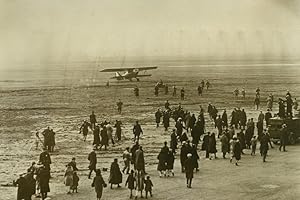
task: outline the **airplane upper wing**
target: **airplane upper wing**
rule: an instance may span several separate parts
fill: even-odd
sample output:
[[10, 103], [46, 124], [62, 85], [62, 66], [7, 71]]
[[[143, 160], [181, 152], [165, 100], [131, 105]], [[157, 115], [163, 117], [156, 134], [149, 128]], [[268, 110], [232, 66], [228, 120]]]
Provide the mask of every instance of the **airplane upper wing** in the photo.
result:
[[113, 68], [101, 70], [100, 72], [112, 72], [127, 71], [132, 71], [136, 69], [141, 70], [139, 71], [148, 70], [156, 69], [159, 67], [155, 66], [150, 66], [152, 67], [139, 67], [133, 68], [135, 67], [129, 68]]

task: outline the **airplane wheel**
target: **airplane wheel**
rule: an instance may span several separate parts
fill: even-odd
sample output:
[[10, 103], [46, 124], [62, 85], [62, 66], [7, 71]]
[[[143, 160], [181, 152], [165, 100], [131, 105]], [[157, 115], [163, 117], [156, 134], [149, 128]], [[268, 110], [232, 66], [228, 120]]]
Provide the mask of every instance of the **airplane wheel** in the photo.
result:
[[137, 82], [139, 82], [141, 80], [137, 78]]

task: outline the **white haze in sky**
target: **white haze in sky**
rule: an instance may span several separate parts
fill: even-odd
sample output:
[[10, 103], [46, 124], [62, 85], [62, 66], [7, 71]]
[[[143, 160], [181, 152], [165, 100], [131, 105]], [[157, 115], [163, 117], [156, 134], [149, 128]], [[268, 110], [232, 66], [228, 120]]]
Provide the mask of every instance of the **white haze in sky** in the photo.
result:
[[0, 0], [0, 68], [6, 67], [6, 63], [36, 63], [72, 60], [82, 60], [96, 57], [117, 56], [121, 57], [130, 56], [179, 56], [218, 59], [253, 59], [257, 60], [270, 59], [298, 59], [300, 55], [300, 1], [296, 0], [150, 0], [17, 0]]

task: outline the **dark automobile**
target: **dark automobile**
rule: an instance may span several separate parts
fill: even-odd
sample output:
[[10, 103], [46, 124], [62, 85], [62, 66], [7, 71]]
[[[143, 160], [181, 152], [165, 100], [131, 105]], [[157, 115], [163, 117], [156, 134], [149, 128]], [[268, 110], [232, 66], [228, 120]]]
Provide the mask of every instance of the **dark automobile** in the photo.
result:
[[288, 138], [288, 142], [291, 144], [295, 144], [297, 140], [300, 136], [300, 117], [298, 116], [297, 116], [293, 118], [284, 118], [274, 117], [270, 119], [269, 124], [269, 132], [271, 139], [275, 144], [279, 142], [280, 140], [281, 133], [280, 132], [281, 129], [283, 124], [286, 124], [288, 129], [289, 134]]

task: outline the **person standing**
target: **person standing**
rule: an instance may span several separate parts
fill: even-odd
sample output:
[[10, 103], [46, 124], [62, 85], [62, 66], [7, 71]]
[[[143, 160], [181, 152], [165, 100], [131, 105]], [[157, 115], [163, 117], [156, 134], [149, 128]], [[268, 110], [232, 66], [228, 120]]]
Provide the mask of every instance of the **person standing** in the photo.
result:
[[50, 192], [49, 182], [50, 176], [48, 171], [44, 166], [42, 167], [41, 168], [39, 173], [40, 187], [40, 191], [42, 196], [42, 200], [46, 199], [48, 194], [48, 192]]
[[174, 154], [175, 153], [176, 153], [177, 146], [178, 142], [177, 141], [176, 131], [174, 128], [171, 134], [170, 148]]
[[96, 118], [96, 114], [95, 116], [94, 112], [93, 110], [91, 116], [90, 114], [90, 119], [91, 129], [94, 129], [97, 122]]
[[223, 112], [222, 117], [221, 116], [222, 120], [223, 128], [228, 128], [228, 117], [226, 112], [226, 108]]
[[256, 136], [253, 136], [252, 140], [251, 138], [251, 151], [252, 149], [251, 154], [253, 156], [254, 156], [256, 152], [257, 141]]
[[260, 144], [260, 151], [263, 158], [263, 162], [266, 162], [266, 158], [269, 148], [268, 143], [269, 139], [267, 135], [265, 134], [263, 134], [263, 135], [260, 142], [261, 146]]
[[99, 149], [101, 150], [103, 145], [105, 148], [105, 150], [107, 150], [108, 142], [109, 140], [107, 132], [106, 126], [103, 126], [101, 132], [100, 130], [101, 140], [101, 145]]
[[131, 157], [129, 150], [129, 147], [127, 147], [125, 151], [124, 150], [123, 155], [124, 167], [122, 171], [124, 174], [125, 172], [126, 169], [126, 174], [129, 174], [130, 167]]
[[177, 89], [175, 85], [173, 87], [173, 91], [172, 96], [175, 97], [176, 95], [176, 93]]
[[185, 162], [187, 158], [187, 154], [189, 153], [188, 150], [186, 142], [184, 141], [182, 144], [182, 146], [180, 150], [180, 155], [181, 169], [182, 173], [185, 172]]
[[260, 101], [260, 100], [259, 96], [256, 96], [254, 101], [254, 105], [255, 105], [257, 111], [259, 109]]
[[93, 146], [94, 144], [96, 151], [100, 145], [100, 141], [101, 143], [100, 138], [100, 129], [98, 125], [96, 126], [95, 127], [93, 131], [94, 138], [93, 142]]
[[73, 171], [73, 184], [71, 188], [72, 189], [72, 193], [74, 193], [75, 190], [77, 194], [78, 192], [78, 188], [79, 178], [76, 171]]
[[164, 86], [165, 91], [165, 95], [167, 95], [169, 90], [168, 84], [165, 84], [165, 88]]
[[54, 152], [55, 140], [55, 133], [52, 128], [49, 133], [49, 147], [48, 148], [49, 152]]
[[271, 117], [272, 119], [272, 114], [270, 113], [270, 109], [267, 109], [267, 112], [265, 114], [265, 119], [267, 128], [269, 125], [269, 121]]
[[236, 135], [234, 135], [233, 138], [232, 142], [231, 140], [232, 150], [232, 159], [231, 157], [230, 161], [231, 163], [234, 157], [235, 159], [235, 165], [238, 166], [238, 162], [241, 158], [241, 145], [239, 141], [238, 140]]
[[181, 96], [181, 100], [184, 100], [185, 98], [185, 91], [183, 87], [180, 92]]
[[[217, 158], [216, 153], [217, 151], [216, 146], [216, 142], [215, 135], [216, 134], [212, 133], [211, 134], [209, 137], [208, 144], [208, 148], [209, 154], [213, 154], [215, 159]], [[209, 159], [210, 159], [211, 161], [212, 157], [211, 155]]]
[[85, 142], [86, 140], [86, 139], [88, 132], [89, 123], [85, 120], [84, 121], [80, 128], [80, 133], [84, 134], [83, 135], [83, 138]]
[[122, 140], [121, 139], [122, 127], [121, 128], [122, 122], [118, 120], [117, 119], [114, 127], [116, 128], [116, 136], [118, 141]]
[[139, 146], [139, 148], [135, 153], [135, 169], [139, 171], [142, 171], [142, 173], [146, 173], [145, 170], [145, 166], [144, 153], [142, 147], [143, 146]]
[[172, 151], [169, 151], [167, 161], [167, 168], [168, 176], [169, 176], [171, 172], [173, 177], [174, 175], [174, 169], [173, 171], [174, 167], [174, 163], [175, 159], [174, 154]]
[[71, 194], [71, 190], [73, 185], [73, 171], [72, 166], [68, 165], [67, 166], [64, 177], [66, 179], [64, 180], [65, 186], [69, 187], [69, 190], [67, 194]]
[[281, 129], [280, 132], [281, 133], [280, 140], [280, 146], [279, 148], [280, 152], [282, 147], [284, 152], [286, 151], [286, 146], [288, 139], [288, 130], [286, 124], [283, 124]]
[[224, 134], [221, 136], [220, 142], [221, 140], [221, 148], [223, 155], [224, 160], [226, 157], [225, 157], [227, 152], [229, 151], [229, 147], [228, 144], [229, 144], [227, 136]]
[[45, 168], [45, 169], [48, 173], [50, 178], [50, 166], [52, 162], [51, 163], [51, 159], [50, 154], [49, 154], [47, 149], [45, 147], [44, 150], [40, 155], [39, 162], [43, 164]]
[[89, 164], [89, 168], [90, 172], [89, 173], [88, 178], [91, 179], [91, 175], [92, 171], [95, 171], [95, 173], [97, 173], [96, 170], [97, 158], [97, 156], [94, 150], [91, 150], [93, 151], [89, 154], [88, 159], [90, 163]]
[[113, 139], [113, 129], [109, 121], [106, 126], [107, 133], [108, 139], [109, 142], [110, 140], [113, 146], [115, 143]]
[[139, 125], [139, 121], [136, 121], [136, 123], [133, 128], [134, 140], [135, 141], [139, 142], [140, 135], [143, 134], [143, 131], [140, 124]]
[[129, 174], [125, 184], [125, 188], [127, 184], [128, 186], [129, 191], [130, 189], [130, 198], [134, 197], [133, 196], [133, 193], [132, 192], [136, 186], [135, 187], [136, 181], [136, 180], [134, 176], [134, 172], [135, 171], [131, 170], [130, 174]]
[[202, 96], [203, 90], [203, 88], [199, 85], [197, 89], [199, 97], [200, 96]]
[[97, 200], [100, 200], [102, 196], [103, 191], [103, 187], [104, 188], [107, 186], [101, 174], [101, 172], [99, 168], [96, 172], [96, 176], [93, 180], [92, 187], [95, 187], [95, 189]]
[[187, 156], [187, 158], [184, 163], [186, 175], [186, 180], [187, 188], [191, 188], [192, 181], [193, 177], [194, 166], [192, 158], [192, 154], [190, 153], [188, 153]]
[[120, 186], [121, 188], [120, 183], [122, 183], [122, 174], [119, 167], [118, 162], [119, 161], [115, 158], [111, 165], [110, 169], [110, 173], [109, 182], [111, 185], [111, 190], [114, 183], [115, 184], [116, 184], [119, 189]]
[[123, 103], [119, 98], [119, 101], [117, 103], [117, 109], [119, 114], [123, 113], [122, 112], [122, 109]]
[[145, 181], [145, 195], [147, 200], [148, 197], [148, 193], [150, 193], [151, 198], [152, 196], [152, 190], [153, 184], [150, 178], [150, 176], [147, 176], [146, 180]]
[[164, 111], [163, 114], [163, 122], [165, 130], [166, 131], [167, 131], [169, 126], [170, 126], [170, 115], [168, 111]]
[[158, 109], [155, 114], [156, 124], [156, 128], [158, 128], [161, 120], [162, 115], [160, 109]]

